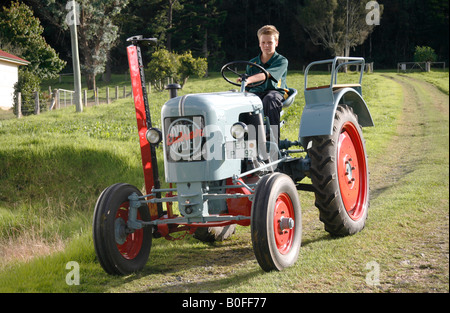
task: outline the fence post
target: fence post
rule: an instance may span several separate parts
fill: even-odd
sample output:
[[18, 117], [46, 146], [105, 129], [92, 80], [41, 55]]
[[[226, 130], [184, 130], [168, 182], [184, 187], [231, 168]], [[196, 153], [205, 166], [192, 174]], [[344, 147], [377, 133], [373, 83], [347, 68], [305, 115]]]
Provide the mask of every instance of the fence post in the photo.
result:
[[110, 100], [109, 87], [106, 87], [106, 98], [107, 104], [110, 104]]
[[99, 101], [98, 90], [99, 90], [97, 86], [94, 91], [95, 101], [95, 105], [99, 105]]
[[56, 98], [57, 104], [57, 108], [60, 109], [60, 101], [61, 103], [60, 98], [60, 92], [58, 88], [56, 91]]
[[56, 104], [56, 97], [55, 99], [56, 88], [54, 92], [50, 92], [51, 98], [51, 106], [50, 104], [49, 111], [50, 111], [54, 109]]
[[124, 86], [123, 89], [123, 98], [126, 98], [126, 86]]
[[40, 113], [40, 109], [39, 96], [39, 92], [37, 91], [34, 92], [35, 100], [35, 108], [34, 113], [37, 115], [41, 114]]
[[83, 93], [83, 98], [84, 106], [87, 107], [87, 90], [85, 89]]
[[115, 88], [115, 99], [118, 100], [119, 98], [119, 88], [117, 85]]
[[18, 92], [17, 95], [17, 118], [21, 118], [22, 116], [21, 106], [22, 102], [21, 92]]

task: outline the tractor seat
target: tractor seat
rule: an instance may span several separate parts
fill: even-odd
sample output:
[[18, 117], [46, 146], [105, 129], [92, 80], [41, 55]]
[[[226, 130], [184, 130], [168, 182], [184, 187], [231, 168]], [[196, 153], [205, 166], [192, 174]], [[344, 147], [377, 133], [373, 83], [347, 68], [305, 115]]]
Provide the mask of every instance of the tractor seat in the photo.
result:
[[293, 88], [289, 88], [288, 92], [287, 93], [288, 97], [282, 102], [283, 106], [281, 107], [284, 109], [289, 107], [294, 101], [297, 94], [297, 90]]

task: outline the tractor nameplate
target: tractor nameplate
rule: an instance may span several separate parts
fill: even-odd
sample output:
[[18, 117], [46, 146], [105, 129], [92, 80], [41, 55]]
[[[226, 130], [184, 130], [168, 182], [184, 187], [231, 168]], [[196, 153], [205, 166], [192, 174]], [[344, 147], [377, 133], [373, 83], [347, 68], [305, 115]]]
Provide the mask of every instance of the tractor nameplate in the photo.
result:
[[201, 161], [205, 159], [202, 151], [202, 147], [205, 141], [204, 132], [203, 133], [204, 126], [203, 117], [199, 116], [191, 116], [193, 117], [170, 118], [165, 118], [166, 137], [165, 139], [167, 159], [170, 162], [178, 162]]

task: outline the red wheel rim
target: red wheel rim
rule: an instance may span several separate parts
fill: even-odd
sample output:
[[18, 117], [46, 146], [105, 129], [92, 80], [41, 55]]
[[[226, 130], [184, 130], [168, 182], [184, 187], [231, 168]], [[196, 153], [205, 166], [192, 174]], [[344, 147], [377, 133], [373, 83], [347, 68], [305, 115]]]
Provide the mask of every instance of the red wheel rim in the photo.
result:
[[337, 168], [338, 178], [341, 196], [346, 210], [351, 219], [358, 220], [363, 214], [366, 208], [368, 191], [367, 172], [366, 158], [363, 144], [357, 128], [353, 123], [346, 122], [343, 127], [339, 137], [338, 150], [338, 159]]
[[[295, 219], [295, 215], [293, 205], [291, 200], [288, 194], [283, 193], [278, 196], [276, 201], [274, 213], [274, 236], [278, 251], [282, 254], [287, 254], [290, 250], [293, 241], [295, 229], [294, 221]], [[290, 223], [290, 227], [288, 226]]]
[[[128, 201], [121, 204], [117, 212], [116, 216], [115, 231], [116, 243], [118, 250], [123, 257], [130, 260], [135, 258], [139, 253], [141, 249], [143, 241], [144, 234], [143, 233], [143, 229], [136, 230], [132, 233], [128, 234], [124, 233], [124, 227], [119, 227], [122, 229], [116, 229], [120, 226], [125, 226], [128, 220], [129, 207], [129, 203]], [[137, 217], [140, 218], [139, 211]]]

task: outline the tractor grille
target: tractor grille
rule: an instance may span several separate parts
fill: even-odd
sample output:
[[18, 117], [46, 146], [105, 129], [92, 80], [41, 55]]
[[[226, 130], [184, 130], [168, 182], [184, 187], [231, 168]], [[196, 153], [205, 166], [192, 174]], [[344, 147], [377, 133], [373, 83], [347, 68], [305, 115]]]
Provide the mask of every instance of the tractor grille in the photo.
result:
[[204, 153], [201, 151], [206, 140], [204, 133], [204, 120], [202, 116], [184, 116], [182, 117], [171, 117], [164, 120], [166, 155], [166, 159], [170, 162], [186, 162], [205, 161]]

